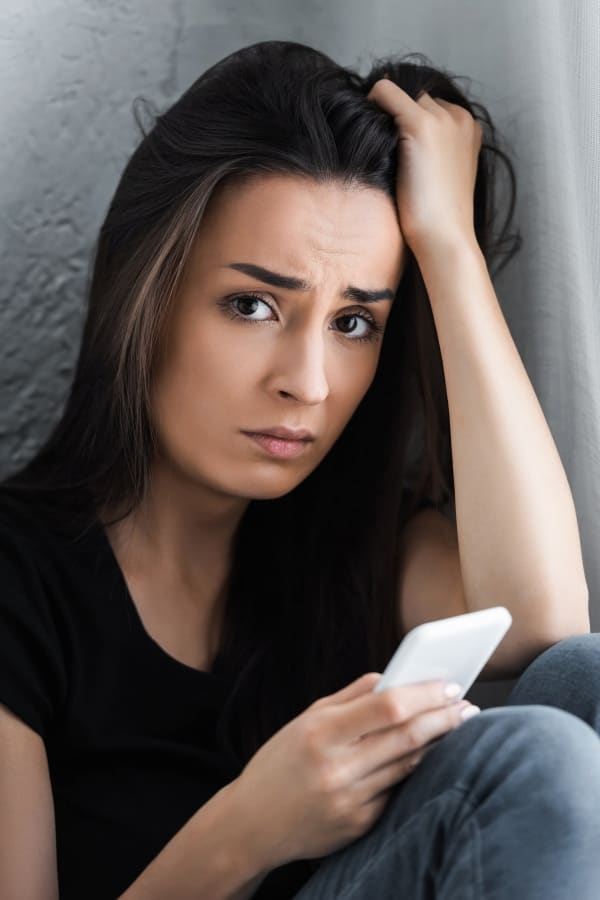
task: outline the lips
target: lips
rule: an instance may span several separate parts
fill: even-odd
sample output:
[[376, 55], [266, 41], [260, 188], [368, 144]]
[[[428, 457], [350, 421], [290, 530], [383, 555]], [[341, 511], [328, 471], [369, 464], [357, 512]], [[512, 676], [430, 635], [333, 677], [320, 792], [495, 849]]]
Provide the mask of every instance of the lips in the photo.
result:
[[292, 441], [268, 434], [258, 433], [245, 433], [249, 438], [252, 441], [272, 457], [286, 459], [295, 458], [307, 451], [309, 440], [294, 440]]
[[281, 440], [292, 441], [310, 441], [314, 440], [314, 436], [306, 429], [291, 429], [280, 426], [275, 426], [271, 428], [246, 432], [249, 434], [257, 434], [277, 438]]

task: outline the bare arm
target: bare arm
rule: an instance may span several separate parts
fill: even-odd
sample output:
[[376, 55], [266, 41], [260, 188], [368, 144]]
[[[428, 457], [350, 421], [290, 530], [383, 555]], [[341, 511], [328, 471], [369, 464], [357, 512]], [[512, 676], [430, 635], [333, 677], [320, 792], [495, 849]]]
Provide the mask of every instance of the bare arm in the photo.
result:
[[197, 900], [201, 897], [209, 897], [213, 900], [246, 900], [253, 896], [268, 873], [269, 867], [262, 862], [252, 837], [256, 832], [256, 821], [251, 810], [242, 810], [237, 800], [235, 780], [219, 791], [190, 818], [120, 897], [117, 900], [179, 900]]
[[483, 254], [474, 238], [424, 245], [416, 253], [430, 301], [441, 350], [449, 407], [458, 545], [466, 606], [471, 611], [501, 604], [507, 606], [513, 617], [512, 640], [519, 636], [515, 655], [538, 651], [565, 636], [590, 632], [587, 587], [574, 502], [564, 468], [544, 415], [500, 308]]
[[59, 894], [57, 871], [54, 806], [45, 745], [41, 736], [4, 705], [0, 703], [0, 897], [4, 900], [58, 900]]

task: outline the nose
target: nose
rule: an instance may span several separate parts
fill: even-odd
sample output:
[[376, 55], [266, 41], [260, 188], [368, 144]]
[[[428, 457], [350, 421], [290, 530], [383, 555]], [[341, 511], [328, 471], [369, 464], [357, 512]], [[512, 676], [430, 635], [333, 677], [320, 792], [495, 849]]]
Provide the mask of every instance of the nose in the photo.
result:
[[308, 405], [322, 402], [328, 397], [329, 387], [326, 372], [325, 348], [323, 336], [314, 332], [292, 336], [285, 342], [277, 359], [277, 363], [275, 384], [280, 393], [294, 396], [298, 401]]

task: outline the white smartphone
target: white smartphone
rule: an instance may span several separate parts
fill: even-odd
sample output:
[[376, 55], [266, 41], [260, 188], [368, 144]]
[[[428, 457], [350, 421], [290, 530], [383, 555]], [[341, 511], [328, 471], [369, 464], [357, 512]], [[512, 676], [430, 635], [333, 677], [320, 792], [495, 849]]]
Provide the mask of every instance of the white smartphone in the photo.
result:
[[459, 699], [466, 694], [512, 623], [512, 615], [503, 605], [490, 608], [458, 615], [421, 624], [412, 629], [405, 635], [373, 690], [378, 691], [405, 684], [440, 679], [460, 683], [462, 690]]

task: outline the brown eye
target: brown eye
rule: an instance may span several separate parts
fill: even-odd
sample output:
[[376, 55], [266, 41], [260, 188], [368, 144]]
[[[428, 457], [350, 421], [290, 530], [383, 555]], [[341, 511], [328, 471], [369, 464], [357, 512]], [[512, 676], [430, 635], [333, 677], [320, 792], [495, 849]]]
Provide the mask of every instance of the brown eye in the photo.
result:
[[[345, 320], [361, 320], [367, 323], [369, 327], [368, 333], [357, 337], [353, 339], [357, 341], [369, 340], [373, 340], [373, 336], [378, 327], [373, 319], [368, 318], [365, 316], [353, 313], [351, 314], [345, 314], [339, 317], [338, 321]], [[348, 333], [350, 334], [354, 333], [354, 329]]]
[[[238, 308], [235, 304], [240, 304], [241, 306], [240, 312], [242, 316], [251, 315], [251, 313], [244, 309], [244, 306], [252, 306], [258, 303], [261, 303], [273, 312], [272, 307], [263, 299], [250, 294], [244, 294], [230, 299], [230, 303], [234, 310]], [[256, 319], [255, 319], [252, 321], [261, 321]]]
[[[257, 303], [262, 304], [274, 313], [273, 307], [261, 297], [250, 292], [227, 298], [219, 304], [230, 318], [235, 319], [252, 324], [271, 320], [267, 318], [246, 318], [253, 314], [244, 310], [244, 305], [252, 306]], [[338, 317], [337, 321], [344, 320], [362, 320], [368, 325], [368, 333], [355, 337], [350, 337], [354, 333], [354, 329], [349, 332], [341, 331], [340, 333], [352, 343], [365, 342], [374, 342], [384, 330], [383, 326], [379, 324], [368, 314], [361, 310], [360, 312], [350, 311]]]

